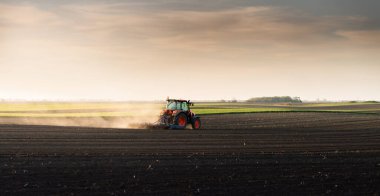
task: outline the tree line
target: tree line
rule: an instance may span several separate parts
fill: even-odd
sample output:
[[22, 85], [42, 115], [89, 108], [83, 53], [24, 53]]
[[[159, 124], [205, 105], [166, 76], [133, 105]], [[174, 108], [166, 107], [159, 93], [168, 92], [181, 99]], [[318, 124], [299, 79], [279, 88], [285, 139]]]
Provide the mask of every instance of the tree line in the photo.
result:
[[247, 102], [254, 103], [302, 103], [302, 102], [300, 98], [301, 97], [280, 96], [277, 96], [273, 97], [259, 97], [248, 99]]

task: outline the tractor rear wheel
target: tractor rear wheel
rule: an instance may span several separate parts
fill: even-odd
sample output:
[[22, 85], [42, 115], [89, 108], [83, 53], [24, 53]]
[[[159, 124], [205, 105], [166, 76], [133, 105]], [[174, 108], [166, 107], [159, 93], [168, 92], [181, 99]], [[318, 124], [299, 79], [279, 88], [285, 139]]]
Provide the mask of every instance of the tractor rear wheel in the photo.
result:
[[201, 122], [200, 118], [195, 118], [194, 120], [193, 118], [192, 127], [194, 129], [200, 129], [201, 127]]
[[179, 126], [179, 127], [183, 129], [186, 128], [187, 122], [187, 116], [185, 114], [181, 113], [176, 117], [176, 119], [175, 124]]

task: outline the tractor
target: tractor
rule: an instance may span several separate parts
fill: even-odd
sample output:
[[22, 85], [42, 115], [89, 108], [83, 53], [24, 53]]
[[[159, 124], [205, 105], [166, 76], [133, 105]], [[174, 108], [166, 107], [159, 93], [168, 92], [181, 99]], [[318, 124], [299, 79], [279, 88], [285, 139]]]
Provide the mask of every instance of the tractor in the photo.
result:
[[194, 105], [190, 100], [170, 99], [168, 97], [166, 107], [162, 112], [160, 116], [159, 123], [159, 124], [165, 128], [170, 129], [185, 129], [188, 124], [191, 124], [193, 129], [200, 129], [201, 127], [201, 122], [200, 117], [199, 117], [192, 112], [191, 113], [190, 106]]

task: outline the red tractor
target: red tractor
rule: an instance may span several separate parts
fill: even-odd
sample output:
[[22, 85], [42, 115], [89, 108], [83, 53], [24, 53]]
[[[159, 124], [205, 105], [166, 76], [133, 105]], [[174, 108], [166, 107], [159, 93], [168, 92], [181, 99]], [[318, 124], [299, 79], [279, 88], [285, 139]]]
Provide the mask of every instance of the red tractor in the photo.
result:
[[191, 106], [195, 105], [191, 102], [186, 100], [171, 99], [167, 99], [167, 102], [166, 109], [164, 109], [160, 117], [159, 121], [160, 125], [164, 127], [164, 128], [175, 129], [185, 129], [188, 124], [191, 124], [193, 129], [200, 129], [201, 127], [201, 121], [199, 117], [192, 112], [191, 113], [190, 106]]

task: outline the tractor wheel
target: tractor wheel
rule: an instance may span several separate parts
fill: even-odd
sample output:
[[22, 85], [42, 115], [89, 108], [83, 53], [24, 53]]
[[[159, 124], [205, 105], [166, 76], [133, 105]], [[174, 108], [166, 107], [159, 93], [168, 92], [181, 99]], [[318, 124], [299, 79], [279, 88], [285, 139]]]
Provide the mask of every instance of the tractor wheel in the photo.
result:
[[192, 127], [192, 128], [196, 130], [196, 129], [200, 129], [201, 127], [201, 122], [200, 118], [195, 118], [194, 120], [193, 118]]
[[183, 129], [186, 128], [187, 122], [187, 116], [185, 114], [181, 113], [176, 117], [176, 119], [175, 124], [179, 126], [179, 127]]

